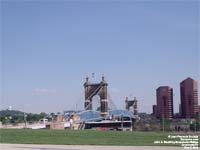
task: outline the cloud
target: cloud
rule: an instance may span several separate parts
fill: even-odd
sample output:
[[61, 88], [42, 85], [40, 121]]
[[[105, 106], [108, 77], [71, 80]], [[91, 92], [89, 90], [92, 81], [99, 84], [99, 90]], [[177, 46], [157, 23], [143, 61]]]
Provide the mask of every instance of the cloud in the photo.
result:
[[56, 92], [56, 90], [54, 89], [40, 88], [35, 88], [32, 93], [34, 95], [49, 95], [57, 93]]

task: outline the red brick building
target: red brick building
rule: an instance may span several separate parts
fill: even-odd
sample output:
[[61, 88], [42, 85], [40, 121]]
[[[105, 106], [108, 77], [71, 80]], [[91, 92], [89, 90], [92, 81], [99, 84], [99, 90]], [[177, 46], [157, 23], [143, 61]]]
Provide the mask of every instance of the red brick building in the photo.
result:
[[159, 120], [161, 118], [172, 119], [173, 117], [173, 89], [171, 87], [167, 86], [159, 86], [161, 87], [157, 88], [156, 92], [157, 96], [157, 103], [156, 107], [154, 106], [156, 109], [157, 110], [154, 110], [156, 114], [156, 116]]
[[191, 78], [188, 78], [184, 80], [180, 83], [180, 88], [181, 104], [181, 118], [194, 118], [198, 112], [199, 111], [198, 104], [198, 85], [197, 81], [196, 81]]

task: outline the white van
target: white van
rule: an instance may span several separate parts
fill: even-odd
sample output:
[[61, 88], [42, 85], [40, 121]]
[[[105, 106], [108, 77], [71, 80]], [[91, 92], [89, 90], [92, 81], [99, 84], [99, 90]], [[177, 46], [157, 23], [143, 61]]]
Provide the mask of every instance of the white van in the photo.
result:
[[47, 123], [48, 121], [48, 119], [44, 118], [42, 119], [41, 120], [40, 118], [39, 123]]

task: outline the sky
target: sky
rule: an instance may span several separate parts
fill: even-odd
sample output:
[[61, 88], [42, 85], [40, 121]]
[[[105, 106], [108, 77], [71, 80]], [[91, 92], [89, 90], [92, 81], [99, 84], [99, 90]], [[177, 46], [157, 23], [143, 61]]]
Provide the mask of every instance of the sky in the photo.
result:
[[44, 1], [40, 0], [2, 0], [0, 10], [1, 56], [1, 72], [0, 109], [7, 109], [10, 105], [14, 109], [29, 112], [61, 112], [64, 110], [79, 109], [83, 109], [84, 103], [84, 90], [83, 85], [85, 81], [85, 77], [89, 76], [91, 82], [97, 83], [101, 81], [101, 76], [104, 75], [108, 84], [109, 97], [118, 109], [125, 109], [125, 97], [127, 96], [131, 99], [135, 96], [138, 100], [138, 108], [139, 112], [143, 112], [152, 113], [152, 104], [156, 104], [156, 89], [160, 86], [167, 85], [172, 87], [174, 91], [174, 110], [178, 113], [178, 106], [180, 102], [180, 90], [179, 83], [188, 77], [191, 77], [199, 82], [200, 77], [199, 73], [200, 66], [199, 55], [199, 1], [195, 0], [190, 1], [182, 0], [165, 0], [165, 1], [153, 0], [134, 1], [123, 0], [102, 1], [98, 0], [94, 1], [86, 0], [81, 1], [57, 0]]

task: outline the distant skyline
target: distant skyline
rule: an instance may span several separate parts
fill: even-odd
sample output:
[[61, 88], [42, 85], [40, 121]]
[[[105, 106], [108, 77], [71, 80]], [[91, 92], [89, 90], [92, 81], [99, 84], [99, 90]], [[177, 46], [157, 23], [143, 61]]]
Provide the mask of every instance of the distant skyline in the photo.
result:
[[138, 98], [138, 111], [152, 113], [152, 104], [156, 104], [156, 89], [160, 86], [169, 86], [173, 88], [174, 98], [174, 113], [178, 112], [178, 108], [180, 103], [180, 82], [189, 77], [199, 81], [199, 66], [200, 62], [199, 57], [199, 35], [200, 31], [199, 22], [199, 1], [178, 1], [174, 0], [161, 2], [157, 0], [153, 1], [108, 1], [74, 1], [62, 0], [58, 1], [54, 0], [47, 1], [37, 0], [33, 1], [11, 0], [2, 0], [0, 8], [1, 28], [0, 32], [1, 36], [0, 40], [1, 50], [1, 74], [0, 109], [5, 109], [12, 105], [12, 109], [30, 112], [59, 112], [70, 109], [83, 109], [84, 103], [84, 89], [83, 84], [87, 75], [95, 82], [101, 81], [102, 74], [104, 74], [108, 83], [109, 94], [116, 106], [120, 109], [125, 108], [125, 96]]

